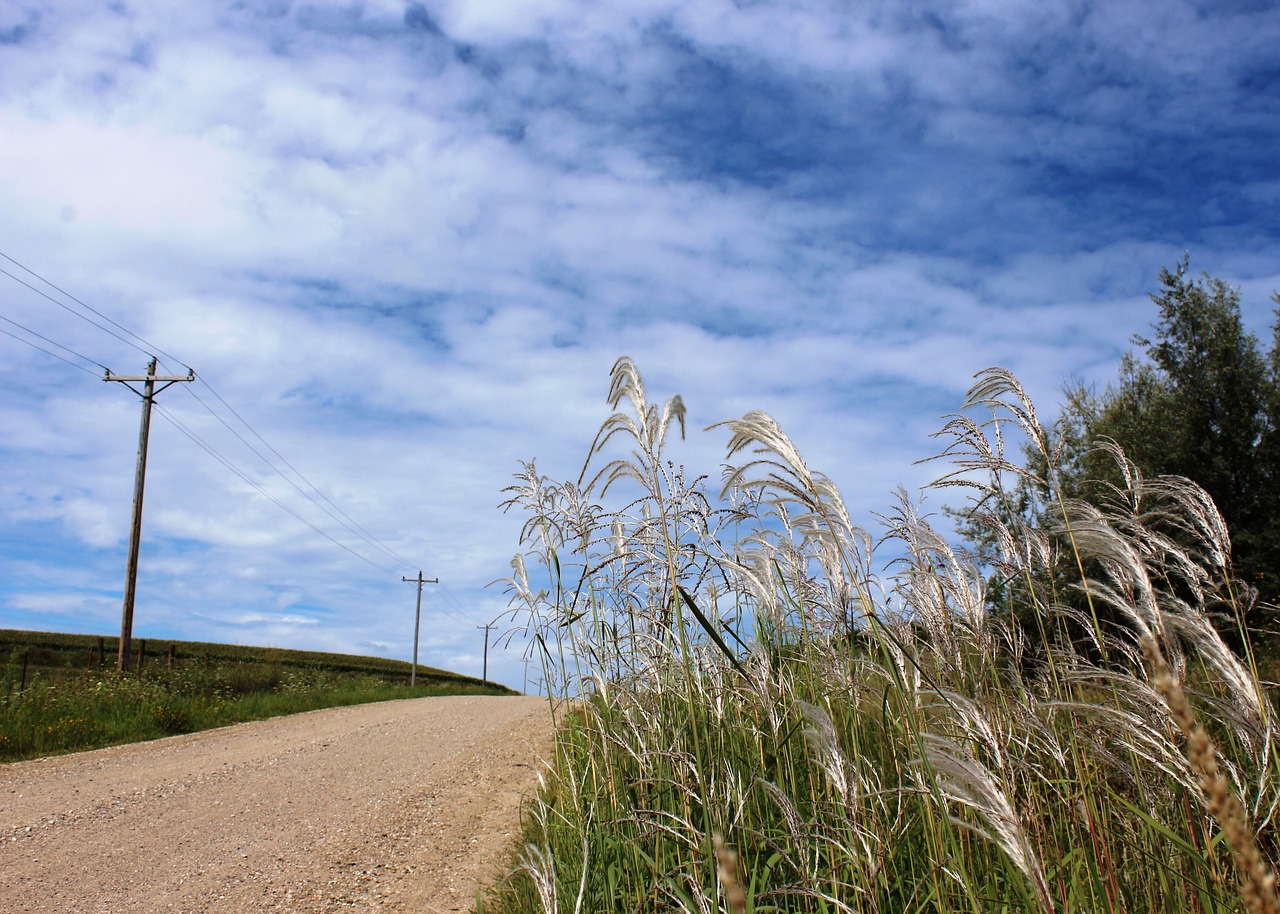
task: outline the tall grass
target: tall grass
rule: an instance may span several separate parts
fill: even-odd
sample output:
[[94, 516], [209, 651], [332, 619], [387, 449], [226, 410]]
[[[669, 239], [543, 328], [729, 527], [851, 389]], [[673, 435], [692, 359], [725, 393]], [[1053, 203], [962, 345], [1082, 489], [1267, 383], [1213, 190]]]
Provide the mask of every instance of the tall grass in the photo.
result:
[[614, 367], [607, 419], [576, 482], [552, 482], [527, 464], [504, 505], [527, 516], [510, 583], [513, 610], [532, 634], [552, 700], [572, 700], [554, 766], [526, 811], [526, 844], [510, 874], [483, 903], [486, 911], [989, 912], [993, 911], [1194, 912], [1275, 911], [1273, 819], [1280, 800], [1272, 709], [1249, 651], [1233, 653], [1213, 623], [1216, 615], [1239, 619], [1248, 594], [1231, 579], [1228, 534], [1208, 497], [1185, 479], [1146, 479], [1111, 445], [1121, 480], [1103, 509], [1051, 496], [1049, 521], [1029, 521], [1007, 509], [1025, 467], [1006, 453], [1006, 439], [1020, 436], [1048, 458], [1042, 490], [1060, 493], [1053, 440], [1013, 377], [995, 369], [980, 375], [963, 410], [943, 427], [943, 485], [972, 493], [971, 516], [995, 550], [982, 564], [953, 546], [906, 497], [879, 522], [880, 542], [853, 522], [834, 483], [808, 465], [776, 423], [760, 412], [726, 423], [729, 463], [716, 486], [671, 460], [667, 439], [684, 427], [683, 402], [650, 403], [635, 365], [625, 357]]

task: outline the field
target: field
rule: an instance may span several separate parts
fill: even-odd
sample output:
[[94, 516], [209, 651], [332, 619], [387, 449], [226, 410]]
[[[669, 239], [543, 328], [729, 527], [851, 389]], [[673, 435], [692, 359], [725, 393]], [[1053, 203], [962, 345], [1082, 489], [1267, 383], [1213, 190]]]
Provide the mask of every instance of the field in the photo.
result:
[[5, 659], [0, 681], [0, 761], [10, 761], [141, 740], [307, 710], [374, 701], [433, 695], [514, 694], [504, 687], [441, 670], [419, 666], [416, 687], [409, 689], [409, 663], [383, 658], [182, 641], [134, 641], [128, 673], [117, 674], [117, 639], [85, 635], [0, 630], [0, 657]]

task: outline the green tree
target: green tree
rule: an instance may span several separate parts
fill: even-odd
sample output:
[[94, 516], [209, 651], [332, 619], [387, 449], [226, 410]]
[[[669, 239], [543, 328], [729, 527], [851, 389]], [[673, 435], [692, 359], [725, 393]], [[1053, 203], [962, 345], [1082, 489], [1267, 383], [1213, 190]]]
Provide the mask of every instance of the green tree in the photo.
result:
[[[1231, 533], [1235, 577], [1257, 589], [1262, 602], [1280, 601], [1280, 320], [1273, 328], [1272, 349], [1264, 354], [1258, 338], [1242, 325], [1239, 290], [1212, 276], [1190, 277], [1186, 258], [1174, 270], [1161, 269], [1159, 290], [1150, 297], [1159, 310], [1151, 338], [1134, 337], [1134, 348], [1122, 358], [1117, 381], [1099, 395], [1078, 385], [1068, 390], [1058, 427], [1064, 455], [1059, 476], [1064, 496], [1094, 501], [1105, 497], [1105, 483], [1119, 481], [1114, 459], [1094, 448], [1098, 440], [1113, 439], [1145, 475], [1182, 475], [1202, 486], [1214, 500]], [[1043, 510], [1054, 494], [1042, 491], [1028, 495], [1032, 510]], [[1263, 623], [1265, 614], [1256, 610], [1248, 621], [1252, 627]], [[1029, 453], [1032, 468], [1043, 470], [1044, 458]]]

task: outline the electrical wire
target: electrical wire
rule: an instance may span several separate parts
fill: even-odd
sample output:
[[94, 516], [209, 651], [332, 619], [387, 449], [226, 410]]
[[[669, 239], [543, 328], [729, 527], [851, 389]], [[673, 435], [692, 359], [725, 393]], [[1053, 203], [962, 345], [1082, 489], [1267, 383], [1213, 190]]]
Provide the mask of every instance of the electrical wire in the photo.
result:
[[[424, 582], [430, 585], [422, 590], [424, 611], [429, 615], [447, 618], [460, 625], [467, 626], [476, 624], [477, 618], [465, 610], [444, 584], [438, 580]], [[416, 582], [416, 578], [404, 578], [411, 583]]]
[[437, 598], [425, 598], [424, 601], [427, 605], [427, 609], [434, 609], [435, 615], [447, 618], [458, 624], [465, 626], [476, 624], [476, 619], [459, 614], [443, 603]]
[[468, 623], [477, 623], [480, 619], [472, 611], [465, 608], [461, 602], [445, 584], [441, 583], [439, 586], [439, 592], [451, 605], [455, 609], [457, 614], [461, 614]]
[[[298, 520], [358, 558], [390, 574], [395, 572], [356, 552], [307, 520], [271, 494], [169, 412], [153, 400], [153, 408], [187, 437], [221, 463], [229, 470]], [[0, 327], [0, 333], [10, 337], [97, 378], [96, 373], [51, 351], [22, 338]], [[4, 320], [92, 364], [96, 362], [36, 332], [0, 315], [0, 320]]]
[[174, 357], [99, 311], [2, 251], [0, 257], [10, 262], [28, 274], [139, 342], [146, 348], [131, 342], [83, 315], [39, 289], [0, 267], [0, 272], [30, 289], [56, 305], [148, 356], [155, 354], [163, 355], [191, 371], [191, 366]]
[[[417, 566], [376, 538], [321, 491], [274, 447], [202, 377], [201, 382], [218, 401], [266, 448], [334, 510], [327, 509], [286, 475], [188, 386], [196, 401], [270, 468], [315, 506], [350, 532], [388, 557], [411, 568]], [[153, 400], [153, 410], [228, 470], [299, 522], [358, 559], [385, 573], [394, 575], [395, 571], [354, 550], [311, 522], [273, 495], [163, 406]], [[124, 333], [145, 345], [145, 349], [79, 313], [41, 290], [0, 267], [0, 272], [49, 301], [145, 355], [160, 354], [190, 370], [191, 366], [169, 354], [0, 251], [1, 256]], [[428, 606], [435, 605], [439, 613], [459, 624], [476, 625], [478, 617], [465, 608], [449, 588], [438, 582], [439, 590], [428, 591]], [[1, 314], [1, 320], [83, 361], [109, 372], [105, 365]], [[95, 377], [96, 372], [0, 327], [1, 333]]]
[[[0, 315], [0, 319], [47, 343], [60, 349], [90, 364], [94, 364], [106, 371], [110, 370], [88, 357], [64, 345], [5, 316]], [[96, 373], [85, 367], [38, 345], [11, 332], [0, 328], [0, 332], [55, 358], [96, 377]]]
[[0, 274], [5, 275], [56, 305], [91, 325], [144, 354], [151, 355], [151, 353], [117, 333], [99, 324], [54, 298], [47, 293], [21, 279], [0, 267]]
[[177, 428], [183, 434], [208, 453], [224, 466], [295, 519], [357, 558], [376, 568], [389, 574], [396, 574], [393, 570], [382, 565], [357, 552], [312, 523], [268, 491], [261, 485], [205, 441], [168, 410], [153, 401], [153, 409]]
[[[235, 429], [206, 402], [184, 385], [205, 409], [270, 468], [316, 507], [348, 531], [389, 558], [411, 568], [417, 566], [383, 543], [356, 522], [313, 484], [236, 411], [211, 385], [201, 379], [207, 389], [241, 424], [315, 493], [332, 507], [331, 511], [291, 479]], [[115, 339], [148, 356], [157, 353], [191, 371], [191, 366], [117, 322], [4, 252], [0, 251], [2, 258], [120, 331], [119, 333], [85, 315], [2, 267], [0, 273]], [[232, 473], [251, 486], [297, 520], [359, 559], [389, 574], [396, 572], [352, 549], [312, 523], [272, 494], [168, 411], [153, 401], [153, 406], [157, 412]], [[37, 338], [109, 373], [108, 367], [0, 314], [0, 319]], [[85, 367], [0, 327], [0, 332], [89, 374], [97, 375]], [[122, 333], [146, 346], [140, 346], [120, 334]]]
[[211, 394], [266, 448], [333, 509], [328, 508], [289, 477], [223, 418], [190, 387], [185, 388], [203, 407], [273, 471], [292, 486], [295, 490], [338, 524], [392, 560], [399, 562], [410, 568], [415, 568], [414, 564], [380, 541], [341, 509], [298, 470], [206, 382], [201, 381]]
[[[334, 506], [338, 513], [336, 514], [285, 474], [224, 418], [190, 388], [186, 388], [201, 406], [266, 465], [313, 505], [351, 533], [393, 560], [412, 567], [411, 563], [396, 554]], [[293, 469], [265, 439], [255, 431], [233, 410], [226, 406], [246, 427], [250, 429], [269, 450]], [[330, 501], [295, 469], [293, 471], [327, 501]], [[223, 404], [227, 405], [225, 401], [218, 397]]]

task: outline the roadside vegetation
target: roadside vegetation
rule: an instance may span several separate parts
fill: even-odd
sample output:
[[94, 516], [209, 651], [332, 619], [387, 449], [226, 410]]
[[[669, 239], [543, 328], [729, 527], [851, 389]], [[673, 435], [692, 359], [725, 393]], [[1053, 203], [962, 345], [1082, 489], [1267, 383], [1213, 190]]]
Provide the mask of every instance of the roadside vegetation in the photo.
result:
[[[116, 640], [93, 636], [0, 630], [0, 656], [7, 658], [0, 679], [0, 761], [12, 761], [139, 741], [291, 713], [384, 700], [453, 694], [515, 694], [504, 687], [436, 669], [419, 667], [416, 687], [408, 688], [410, 664], [381, 658], [190, 642], [153, 642], [154, 657], [143, 654], [141, 669], [134, 658], [127, 673], [117, 673]], [[99, 644], [108, 654], [100, 666]]]
[[635, 365], [624, 357], [614, 367], [607, 418], [576, 481], [553, 481], [526, 464], [505, 505], [527, 517], [509, 585], [513, 609], [533, 640], [552, 701], [571, 700], [552, 769], [524, 810], [524, 839], [508, 874], [480, 902], [485, 914], [624, 911], [757, 912], [1274, 912], [1280, 772], [1268, 670], [1245, 619], [1260, 618], [1256, 592], [1235, 575], [1227, 527], [1206, 490], [1181, 475], [1145, 475], [1115, 442], [1101, 442], [1085, 468], [1101, 468], [1097, 487], [1082, 486], [1080, 452], [1063, 448], [1061, 426], [1044, 426], [1014, 376], [997, 369], [980, 373], [964, 407], [941, 429], [937, 487], [969, 498], [959, 520], [970, 548], [955, 546], [954, 517], [929, 518], [904, 494], [871, 532], [853, 522], [833, 481], [810, 467], [770, 416], [754, 412], [714, 428], [728, 436], [728, 464], [717, 481], [691, 474], [668, 454], [668, 438], [685, 430], [681, 398], [651, 404]]

